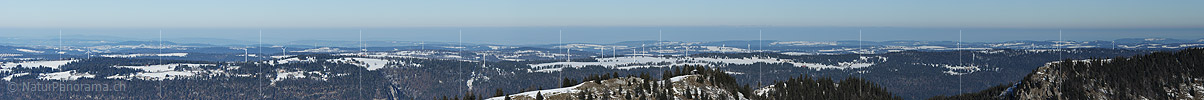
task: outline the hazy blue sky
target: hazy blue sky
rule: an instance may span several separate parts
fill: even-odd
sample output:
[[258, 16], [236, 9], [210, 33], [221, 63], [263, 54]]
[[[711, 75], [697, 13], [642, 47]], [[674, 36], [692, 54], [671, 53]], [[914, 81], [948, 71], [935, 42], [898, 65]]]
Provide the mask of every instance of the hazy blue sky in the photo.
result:
[[90, 36], [113, 36], [135, 38], [151, 38], [157, 36], [157, 30], [164, 29], [168, 38], [219, 38], [251, 40], [258, 29], [264, 29], [269, 42], [304, 40], [354, 40], [356, 30], [364, 29], [367, 40], [434, 41], [455, 41], [456, 30], [464, 30], [468, 42], [514, 44], [555, 43], [556, 30], [565, 30], [566, 42], [607, 43], [634, 40], [655, 40], [656, 30], [665, 30], [666, 40], [689, 41], [755, 40], [756, 29], [766, 30], [766, 39], [815, 41], [856, 40], [856, 29], [864, 29], [867, 40], [956, 40], [956, 30], [966, 30], [967, 41], [1050, 40], [1056, 39], [1058, 29], [1067, 30], [1067, 40], [1104, 40], [1120, 38], [1163, 37], [1186, 39], [1204, 38], [1204, 1], [1194, 0], [1155, 1], [1043, 0], [978, 1], [974, 0], [931, 0], [917, 1], [883, 0], [848, 1], [765, 0], [747, 1], [719, 0], [610, 0], [588, 1], [566, 0], [503, 0], [469, 1], [424, 0], [416, 1], [392, 0], [352, 1], [268, 0], [93, 0], [69, 1], [47, 0], [24, 1], [1, 0], [0, 5], [0, 37], [52, 37], [61, 28], [67, 35]]
[[428, 27], [451, 26], [702, 26], [735, 25], [812, 26], [845, 26], [918, 27], [990, 27], [1033, 28], [1163, 28], [1204, 27], [1204, 1], [1194, 0], [1180, 0], [1158, 1], [1132, 0], [1117, 1], [1111, 0], [1018, 0], [996, 1], [961, 0], [931, 0], [917, 1], [895, 0], [847, 0], [825, 1], [787, 0], [591, 0], [587, 1], [569, 0], [484, 0], [462, 1], [432, 0], [194, 0], [86, 0], [72, 1], [50, 0], [3, 0], [0, 4], [0, 27], [48, 27], [52, 28], [71, 27], [133, 27], [148, 28], [171, 27], [225, 27], [248, 28], [277, 27]]

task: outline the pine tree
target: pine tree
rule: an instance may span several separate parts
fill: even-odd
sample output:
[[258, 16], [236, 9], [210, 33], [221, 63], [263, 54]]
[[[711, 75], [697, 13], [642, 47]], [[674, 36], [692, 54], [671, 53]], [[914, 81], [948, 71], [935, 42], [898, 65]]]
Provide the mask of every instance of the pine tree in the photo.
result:
[[535, 98], [535, 100], [544, 100], [544, 98], [542, 94], [543, 93], [537, 92], [537, 94]]
[[494, 97], [503, 96], [504, 95], [504, 91], [500, 88], [497, 88], [495, 92], [495, 93]]

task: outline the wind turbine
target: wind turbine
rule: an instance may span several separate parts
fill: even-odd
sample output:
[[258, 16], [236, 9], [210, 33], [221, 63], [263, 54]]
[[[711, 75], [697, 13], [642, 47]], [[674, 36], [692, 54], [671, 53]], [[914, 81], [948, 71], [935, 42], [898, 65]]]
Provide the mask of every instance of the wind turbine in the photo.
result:
[[287, 56], [287, 51], [285, 46], [281, 46], [282, 52], [282, 56]]
[[[159, 47], [158, 51], [160, 55], [161, 54], [163, 54], [162, 50], [165, 49], [162, 42], [163, 42], [162, 31], [163, 30], [159, 30], [159, 41], [158, 41], [160, 49]], [[164, 56], [158, 56], [158, 53], [156, 56], [160, 57], [160, 60], [159, 58], [158, 63], [162, 63], [163, 57]]]
[[[571, 52], [571, 48], [567, 47], [567, 44], [565, 48], [566, 50], [566, 62], [571, 62], [572, 56]], [[559, 35], [561, 43], [562, 45], [563, 43], [563, 30], [559, 30]]]
[[[257, 53], [262, 54], [266, 54], [261, 50], [263, 50], [264, 46], [263, 48], [263, 42], [262, 38], [263, 38], [262, 30], [259, 30], [258, 35], [258, 44], [256, 44]], [[269, 57], [270, 59], [270, 54]]]
[[[558, 45], [564, 45], [563, 40], [563, 30], [558, 30]], [[561, 70], [558, 73], [558, 77], [562, 79], [564, 79], [563, 75], [564, 67], [565, 66], [561, 66]], [[569, 52], [567, 45], [563, 47], [567, 48], [566, 49], [566, 55], [569, 55], [568, 50]], [[566, 58], [566, 61], [570, 61], [571, 57], [572, 56], [569, 56], [570, 58]], [[561, 84], [565, 84], [566, 83], [562, 81]], [[553, 57], [555, 57], [554, 55]]]
[[[466, 48], [462, 43], [462, 30], [458, 30], [458, 40], [457, 45], [461, 48], [457, 48], [457, 50], [460, 52], [458, 53], [463, 53], [463, 49]], [[461, 62], [457, 62], [457, 69], [461, 71], [463, 71], [462, 63]], [[459, 90], [462, 92], [464, 92], [463, 89], [464, 91], [463, 87], [456, 86], [460, 88]], [[457, 77], [461, 77], [461, 74], [457, 74]]]
[[572, 59], [571, 48], [566, 48], [566, 62], [571, 62]]
[[63, 31], [59, 30], [59, 45], [56, 49], [57, 52], [55, 53], [59, 53], [59, 55], [58, 59], [63, 59], [62, 54], [63, 56], [62, 50], [61, 50], [63, 47], [62, 42], [63, 44], [62, 32]]
[[367, 51], [364, 46], [365, 46], [362, 40], [362, 30], [359, 30], [358, 43], [360, 51], [360, 55], [366, 55], [364, 54], [365, 52], [366, 51]]
[[641, 44], [641, 45], [640, 49], [641, 47], [640, 53], [641, 55], [645, 54], [649, 54], [653, 52], [649, 52], [652, 50], [648, 50], [648, 47], [647, 49], [646, 44]]
[[[858, 32], [859, 32], [858, 35], [858, 49], [860, 50], [864, 50], [864, 47], [863, 49], [862, 44], [863, 38], [862, 40], [863, 33], [862, 35], [862, 30], [859, 29]], [[861, 78], [865, 78], [862, 75], [864, 74], [862, 73], [858, 73], [858, 77]], [[858, 89], [858, 93], [860, 94], [862, 89], [860, 87], [856, 88]], [[862, 53], [858, 53], [858, 56], [862, 56]]]
[[487, 67], [489, 66], [485, 66], [485, 55], [490, 55], [488, 54], [480, 54], [480, 67]]
[[243, 54], [244, 58], [244, 62], [249, 62], [249, 56], [250, 56], [248, 51], [249, 47], [242, 48], [244, 49], [244, 56]]
[[683, 53], [683, 57], [690, 55], [688, 53], [690, 49], [690, 47], [688, 46], [684, 46], [684, 50], [685, 49]]

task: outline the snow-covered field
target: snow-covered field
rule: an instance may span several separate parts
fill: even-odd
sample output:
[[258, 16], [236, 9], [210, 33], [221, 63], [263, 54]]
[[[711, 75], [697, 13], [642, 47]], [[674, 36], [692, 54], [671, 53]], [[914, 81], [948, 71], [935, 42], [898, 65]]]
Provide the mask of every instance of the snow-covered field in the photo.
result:
[[311, 52], [315, 53], [328, 52], [344, 52], [344, 50], [340, 50], [339, 48], [321, 47], [322, 48], [305, 49], [306, 50], [296, 51], [289, 51], [292, 52]]
[[375, 70], [391, 66], [388, 64], [393, 63], [398, 64], [396, 65], [391, 65], [394, 66], [408, 66], [421, 67], [422, 65], [410, 62], [398, 61], [394, 61], [382, 59], [368, 58], [340, 58], [338, 59], [329, 59], [326, 61], [331, 62], [339, 62], [350, 63], [359, 66], [364, 67], [368, 70]]
[[984, 70], [985, 68], [983, 67], [989, 67], [989, 65], [968, 64], [964, 65], [941, 64], [931, 64], [917, 63], [913, 63], [913, 65], [929, 66], [934, 67], [938, 67], [948, 69], [945, 71], [943, 71], [943, 73], [951, 75], [963, 75], [972, 73]]
[[186, 77], [191, 77], [197, 75], [197, 73], [201, 72], [203, 71], [163, 71], [161, 72], [142, 72], [131, 74], [119, 75], [115, 75], [106, 77], [104, 78], [111, 79], [124, 79], [129, 80], [133, 79], [152, 80], [168, 80]]
[[160, 65], [156, 65], [140, 66], [115, 66], [113, 67], [122, 68], [126, 68], [137, 69], [150, 72], [156, 72], [169, 71], [173, 70], [177, 67], [181, 67], [181, 66], [185, 67], [189, 67], [208, 66], [217, 66], [214, 64], [164, 64]]
[[772, 45], [780, 45], [797, 46], [834, 46], [838, 44], [835, 42], [822, 42], [804, 41], [783, 41], [781, 42], [774, 42], [769, 44]]
[[[290, 71], [278, 70], [277, 73], [271, 81], [270, 79], [271, 83], [269, 84], [273, 85], [277, 82], [288, 79], [303, 79], [308, 78], [316, 80], [325, 81], [331, 76], [328, 72], [314, 71]], [[312, 76], [306, 76], [308, 75], [314, 75]]]
[[128, 68], [141, 70], [143, 71], [131, 74], [122, 74], [104, 77], [110, 79], [125, 79], [129, 80], [132, 79], [155, 80], [167, 80], [180, 78], [185, 77], [191, 77], [195, 76], [199, 74], [214, 75], [221, 74], [225, 70], [175, 70], [179, 67], [189, 67], [212, 66], [219, 66], [215, 64], [164, 64], [160, 65], [133, 66], [113, 66], [119, 68]]
[[187, 53], [166, 53], [162, 54], [122, 54], [104, 55], [99, 55], [103, 57], [124, 58], [130, 58], [144, 56], [149, 56], [168, 57], [185, 57], [189, 54]]
[[827, 69], [846, 69], [863, 68], [868, 67], [880, 62], [885, 62], [886, 57], [875, 56], [871, 57], [862, 57], [849, 62], [839, 62], [834, 65], [816, 63], [800, 62], [795, 60], [764, 57], [750, 58], [723, 58], [701, 57], [663, 57], [641, 56], [629, 56], [625, 57], [594, 58], [599, 62], [557, 62], [534, 64], [529, 64], [533, 69], [538, 69], [530, 72], [552, 72], [559, 71], [563, 68], [577, 68], [589, 66], [600, 66], [608, 68], [619, 69], [647, 68], [650, 67], [667, 67], [685, 65], [703, 65], [718, 66], [730, 64], [739, 65], [745, 65], [757, 63], [784, 63], [791, 64], [797, 67], [805, 67], [818, 70]]
[[18, 73], [14, 74], [4, 77], [3, 80], [7, 81], [11, 81], [10, 80], [15, 77], [25, 76], [23, 75], [28, 75], [31, 73]]
[[[533, 91], [522, 92], [522, 93], [507, 95], [509, 96], [516, 97], [521, 96], [532, 97], [536, 97], [538, 93], [544, 96], [548, 96], [560, 94], [578, 93], [580, 90], [575, 89], [585, 84], [578, 84], [578, 85], [567, 87], [553, 89], [549, 89]], [[503, 100], [506, 98], [502, 97], [492, 97], [485, 100]]]
[[[187, 67], [210, 66], [217, 66], [214, 64], [165, 64], [161, 65], [131, 66], [111, 66], [115, 68], [128, 68], [141, 70], [142, 72], [132, 74], [108, 76], [105, 78], [114, 79], [143, 79], [152, 80], [173, 79], [177, 77], [184, 77], [196, 75], [197, 73], [208, 72], [211, 71], [177, 71], [175, 67]], [[11, 63], [7, 62], [1, 64], [6, 71], [9, 68], [13, 68], [19, 65], [26, 68], [43, 67], [54, 69], [60, 69], [58, 68], [69, 63], [79, 61], [77, 60], [54, 60], [52, 61], [28, 61]], [[38, 79], [49, 80], [75, 80], [81, 78], [93, 78], [97, 76], [89, 73], [80, 73], [73, 70], [49, 73], [42, 73], [38, 74]], [[23, 74], [13, 74], [5, 78], [10, 79], [14, 77], [26, 75], [31, 73], [27, 73]]]
[[40, 51], [27, 49], [15, 49], [15, 50], [23, 52], [32, 53], [44, 53], [44, 51]]
[[[76, 73], [75, 70], [70, 70], [72, 71], [68, 71], [49, 73], [45, 73], [39, 74], [39, 75], [38, 79], [47, 80], [75, 80], [81, 78], [91, 78], [95, 77], [95, 75], [88, 73]], [[6, 80], [8, 79], [7, 77]]]
[[0, 54], [0, 57], [10, 57], [21, 56], [24, 54]]
[[25, 68], [46, 67], [54, 69], [58, 69], [60, 66], [65, 65], [69, 63], [79, 61], [77, 60], [54, 60], [50, 61], [33, 61], [13, 62], [1, 62], [4, 64], [0, 64], [0, 68], [4, 68], [4, 69], [17, 67], [19, 65], [24, 68]]

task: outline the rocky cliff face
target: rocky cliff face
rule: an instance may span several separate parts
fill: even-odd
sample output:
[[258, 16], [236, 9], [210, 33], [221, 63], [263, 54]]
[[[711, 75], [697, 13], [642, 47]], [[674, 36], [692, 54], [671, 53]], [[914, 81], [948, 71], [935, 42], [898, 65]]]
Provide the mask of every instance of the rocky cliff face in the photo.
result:
[[1155, 99], [1162, 100], [1181, 99], [1200, 100], [1204, 98], [1204, 72], [1199, 71], [1204, 65], [1204, 49], [1198, 48], [1194, 49], [1188, 49], [1176, 52], [1161, 52], [1138, 56], [1107, 59], [1067, 60], [1051, 62], [1035, 70], [1017, 84], [1002, 90], [997, 96], [975, 96], [979, 97], [992, 97], [998, 99], [1023, 99], [1027, 100], [1040, 99], [1125, 99], [1134, 100]]
[[[1106, 98], [1110, 95], [1115, 95], [1114, 92], [1110, 93], [1109, 91], [1115, 91], [1115, 87], [1109, 87], [1102, 85], [1105, 84], [1097, 79], [1089, 78], [1088, 74], [1086, 74], [1075, 72], [1068, 72], [1060, 70], [1062, 68], [1048, 65], [1060, 64], [1062, 62], [1052, 62], [1046, 66], [1035, 69], [1033, 73], [1026, 77], [1021, 85], [1017, 85], [1026, 87], [1024, 88], [1016, 89], [1015, 94], [1016, 98], [1021, 99], [1044, 99], [1048, 98], [1063, 99], [1074, 99], [1063, 91], [1081, 91], [1085, 94], [1076, 94], [1098, 99]], [[1078, 79], [1088, 79], [1089, 83], [1068, 84], [1068, 81], [1074, 81]], [[1080, 87], [1088, 90], [1065, 90], [1069, 88], [1061, 88], [1063, 87]], [[1139, 99], [1137, 98], [1128, 98], [1131, 99]]]

